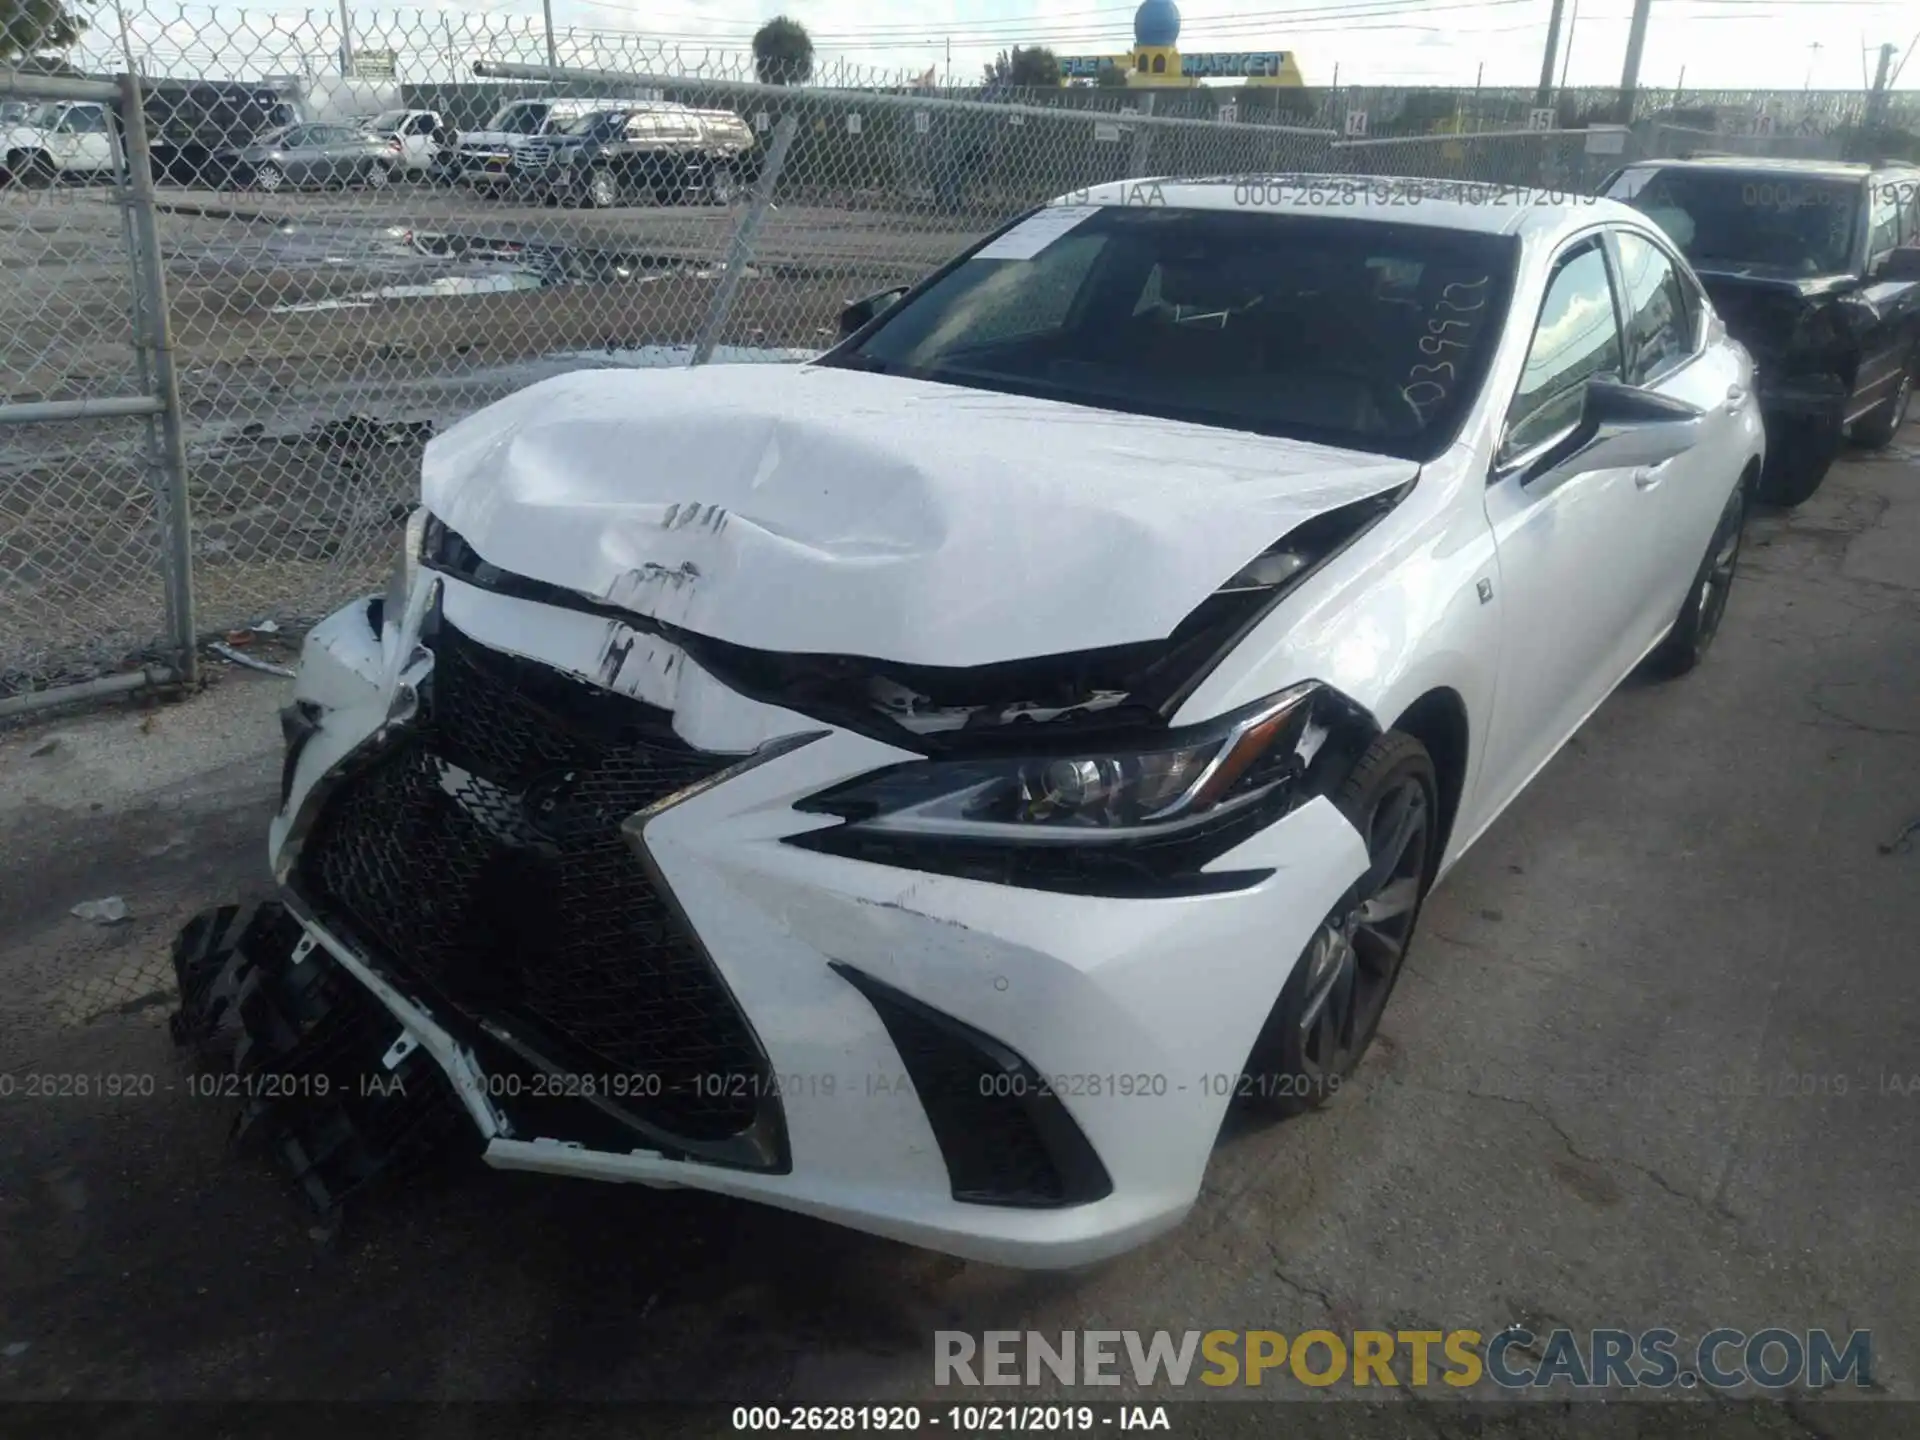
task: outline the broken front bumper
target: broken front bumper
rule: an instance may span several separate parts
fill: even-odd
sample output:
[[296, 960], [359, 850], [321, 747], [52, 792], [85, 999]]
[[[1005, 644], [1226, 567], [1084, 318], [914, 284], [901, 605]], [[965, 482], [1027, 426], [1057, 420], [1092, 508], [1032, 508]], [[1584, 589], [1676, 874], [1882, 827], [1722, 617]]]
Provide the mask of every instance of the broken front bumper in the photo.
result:
[[[1030, 890], [867, 863], [783, 843], [833, 820], [795, 811], [797, 800], [908, 757], [890, 746], [739, 697], [678, 653], [606, 619], [540, 606], [428, 575], [396, 618], [370, 603], [347, 607], [312, 632], [297, 681], [300, 742], [271, 839], [274, 865], [304, 926], [441, 1066], [499, 1167], [705, 1189], [761, 1201], [969, 1258], [1046, 1268], [1087, 1262], [1127, 1249], [1178, 1222], [1194, 1201], [1241, 1063], [1310, 934], [1365, 867], [1361, 839], [1328, 802], [1316, 799], [1208, 867], [1267, 873], [1245, 887], [1171, 898], [1119, 899]], [[567, 792], [507, 784], [501, 727], [452, 739], [422, 722], [457, 645], [506, 666], [535, 666], [601, 702], [670, 714], [678, 739], [657, 742], [680, 765], [667, 794], [588, 836], [569, 829]], [[398, 906], [368, 923], [366, 867], [411, 866]], [[554, 756], [575, 786], [624, 783], [630, 768]], [[543, 879], [508, 857], [547, 854]], [[469, 709], [476, 719], [509, 714], [506, 699]], [[618, 697], [590, 682], [617, 675]]]

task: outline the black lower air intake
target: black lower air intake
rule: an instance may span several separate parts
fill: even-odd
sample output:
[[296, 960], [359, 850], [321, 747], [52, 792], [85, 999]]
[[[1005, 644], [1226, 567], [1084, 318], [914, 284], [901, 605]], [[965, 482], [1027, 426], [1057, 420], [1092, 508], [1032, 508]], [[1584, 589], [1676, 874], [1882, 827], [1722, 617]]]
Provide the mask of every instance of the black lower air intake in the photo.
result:
[[832, 967], [865, 995], [874, 1007], [900, 1055], [939, 1144], [956, 1201], [1019, 1208], [1055, 1208], [1098, 1201], [1112, 1193], [1112, 1181], [1094, 1149], [1063, 1104], [1024, 1058], [988, 1035], [850, 966], [835, 962]]

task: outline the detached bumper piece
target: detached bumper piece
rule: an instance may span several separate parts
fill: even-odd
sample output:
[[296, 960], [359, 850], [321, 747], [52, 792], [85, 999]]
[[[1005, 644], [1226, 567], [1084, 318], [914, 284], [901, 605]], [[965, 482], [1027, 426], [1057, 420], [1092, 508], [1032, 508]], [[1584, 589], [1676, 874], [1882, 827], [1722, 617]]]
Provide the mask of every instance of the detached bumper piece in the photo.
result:
[[1112, 1180], [1093, 1148], [1062, 1102], [1024, 1058], [986, 1034], [854, 968], [837, 963], [832, 967], [871, 1002], [899, 1053], [943, 1155], [954, 1199], [966, 1203], [1028, 1209], [1058, 1208], [1101, 1200], [1113, 1192]]
[[268, 903], [240, 927], [237, 906], [198, 915], [177, 936], [173, 958], [182, 1004], [169, 1023], [175, 1043], [194, 1048], [204, 1073], [196, 1085], [201, 1094], [232, 1097], [240, 1107], [230, 1137], [236, 1149], [275, 1157], [319, 1212], [331, 1211], [377, 1178], [405, 1174], [446, 1153], [456, 1137], [474, 1132], [445, 1077], [423, 1051], [396, 1044], [401, 1029], [374, 997], [320, 948], [306, 941], [298, 923], [278, 904]]

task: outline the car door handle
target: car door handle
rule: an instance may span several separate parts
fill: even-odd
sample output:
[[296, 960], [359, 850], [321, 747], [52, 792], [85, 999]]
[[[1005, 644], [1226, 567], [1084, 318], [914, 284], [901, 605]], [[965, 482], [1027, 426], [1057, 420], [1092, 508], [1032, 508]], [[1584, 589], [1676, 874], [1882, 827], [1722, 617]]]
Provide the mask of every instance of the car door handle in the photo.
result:
[[1734, 383], [1728, 387], [1725, 408], [1729, 410], [1735, 409], [1748, 397], [1748, 390], [1742, 384]]
[[1670, 461], [1657, 465], [1637, 467], [1633, 472], [1633, 481], [1637, 488], [1643, 490], [1652, 489], [1664, 479]]

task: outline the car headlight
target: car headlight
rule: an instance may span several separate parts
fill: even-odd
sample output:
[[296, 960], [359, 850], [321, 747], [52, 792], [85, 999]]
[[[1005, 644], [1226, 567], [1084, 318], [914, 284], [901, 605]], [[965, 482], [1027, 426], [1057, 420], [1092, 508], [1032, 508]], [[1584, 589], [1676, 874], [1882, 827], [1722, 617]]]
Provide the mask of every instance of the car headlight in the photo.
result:
[[1167, 833], [1254, 804], [1289, 782], [1302, 745], [1313, 749], [1308, 700], [1319, 687], [1306, 683], [1207, 725], [1169, 735], [1158, 745], [1075, 754], [919, 762], [896, 767], [818, 797], [806, 807], [841, 814], [869, 833], [979, 838], [1030, 843], [1098, 844], [1137, 838], [1142, 832]]
[[838, 815], [845, 823], [788, 836], [789, 845], [867, 861], [1012, 885], [1093, 894], [1193, 893], [1245, 884], [1264, 875], [1204, 871], [1208, 863], [1302, 803], [1333, 790], [1379, 730], [1364, 708], [1320, 682], [1308, 681], [1206, 723], [1103, 746], [1034, 739], [1014, 752], [1012, 736], [997, 735], [994, 753], [908, 762], [849, 781], [797, 803], [802, 813]]
[[384, 625], [399, 625], [420, 568], [428, 515], [426, 508], [422, 506], [412, 510], [405, 525], [400, 550], [389, 573], [384, 596], [382, 613]]

